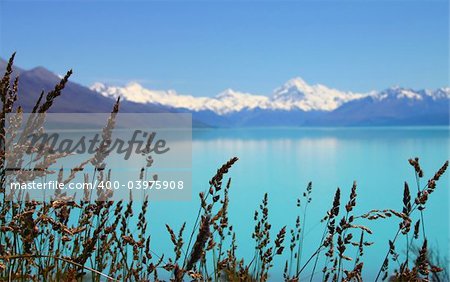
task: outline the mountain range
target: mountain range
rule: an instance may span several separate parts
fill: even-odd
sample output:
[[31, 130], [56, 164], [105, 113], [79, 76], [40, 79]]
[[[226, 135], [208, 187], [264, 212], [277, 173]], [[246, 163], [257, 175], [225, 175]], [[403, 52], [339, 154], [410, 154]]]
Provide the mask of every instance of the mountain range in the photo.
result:
[[240, 92], [229, 89], [225, 90], [214, 97], [196, 97], [189, 95], [178, 95], [175, 90], [162, 91], [146, 89], [136, 82], [132, 82], [123, 87], [107, 86], [101, 83], [96, 83], [89, 88], [100, 93], [106, 97], [111, 97], [115, 98], [120, 96], [130, 101], [141, 103], [158, 104], [175, 108], [181, 108], [197, 112], [200, 111], [212, 111], [219, 115], [225, 115], [247, 110], [253, 110], [257, 109], [268, 110], [283, 110], [288, 111], [292, 110], [313, 111], [330, 111], [334, 110], [346, 102], [363, 97], [365, 95], [348, 92], [344, 92], [328, 88], [322, 85], [316, 85], [310, 86], [299, 77], [290, 80], [281, 87], [275, 90], [272, 97]]
[[[156, 90], [148, 89], [135, 82], [122, 86], [114, 86], [96, 82], [90, 88], [70, 81], [52, 108], [52, 112], [109, 112], [116, 97], [122, 97], [121, 112], [149, 113], [156, 112], [185, 112], [192, 113], [194, 126], [199, 127], [209, 126], [216, 127], [275, 126], [378, 126], [401, 125], [449, 125], [449, 115], [450, 87], [433, 90], [415, 90], [407, 88], [397, 87], [366, 93], [355, 93], [336, 90], [320, 84], [310, 85], [300, 78], [293, 78], [275, 90], [271, 96], [251, 94], [228, 89], [212, 97], [200, 97], [179, 94], [173, 90]], [[15, 74], [19, 76], [19, 96], [18, 103], [27, 111], [31, 110], [41, 90], [50, 91], [59, 80], [59, 76], [43, 67], [37, 67], [29, 70], [15, 68]], [[0, 59], [0, 71], [4, 72], [6, 62]]]

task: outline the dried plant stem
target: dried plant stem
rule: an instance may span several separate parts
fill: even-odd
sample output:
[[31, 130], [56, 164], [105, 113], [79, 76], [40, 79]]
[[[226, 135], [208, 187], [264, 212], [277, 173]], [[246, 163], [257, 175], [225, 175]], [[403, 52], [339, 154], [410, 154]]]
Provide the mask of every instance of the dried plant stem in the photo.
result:
[[[400, 233], [401, 229], [399, 228], [396, 233], [396, 235], [395, 235], [393, 240], [392, 241], [392, 242], [394, 245]], [[375, 282], [377, 282], [380, 276], [382, 271], [382, 267], [381, 266], [378, 272], [376, 277]], [[384, 257], [383, 262], [387, 260], [389, 256], [389, 249], [388, 251]]]
[[48, 255], [28, 254], [24, 254], [22, 255], [12, 255], [5, 257], [0, 257], [0, 259], [7, 260], [25, 259], [28, 258], [46, 258], [63, 261], [65, 262], [84, 269], [88, 270], [108, 279], [108, 280], [113, 281], [119, 281], [101, 272], [94, 269], [64, 258], [55, 256]]
[[[426, 238], [425, 227], [425, 223], [423, 214], [423, 210], [421, 209], [420, 208], [420, 213], [422, 229], [423, 234], [424, 238]], [[419, 194], [421, 193], [423, 189], [420, 189], [420, 182], [419, 173], [416, 172], [415, 174], [417, 189]]]
[[307, 215], [307, 209], [309, 202], [310, 201], [306, 201], [304, 212], [302, 225], [302, 229], [303, 235], [301, 235], [300, 241], [298, 245], [297, 255], [298, 253], [297, 261], [297, 265], [296, 270], [298, 273], [299, 267], [300, 269], [302, 255], [303, 251], [304, 242], [305, 232], [306, 221]]
[[[315, 259], [313, 268], [312, 273], [310, 277], [310, 282], [311, 282], [314, 276], [318, 261], [320, 252], [321, 252], [327, 231], [327, 227], [325, 227], [323, 234], [321, 238], [320, 244], [317, 250], [313, 254], [310, 258], [300, 270], [298, 273], [299, 276], [300, 274], [307, 265], [312, 259], [315, 255]], [[329, 220], [328, 218], [326, 225], [327, 226], [329, 222]], [[328, 257], [327, 258], [328, 260]]]

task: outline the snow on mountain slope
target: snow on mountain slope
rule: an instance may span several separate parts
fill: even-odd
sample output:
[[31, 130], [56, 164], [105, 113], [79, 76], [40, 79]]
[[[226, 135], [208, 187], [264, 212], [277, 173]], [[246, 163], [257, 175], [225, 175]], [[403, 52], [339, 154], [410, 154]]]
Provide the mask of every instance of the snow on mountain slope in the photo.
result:
[[208, 110], [220, 115], [225, 115], [246, 110], [260, 109], [271, 110], [281, 110], [288, 111], [292, 110], [313, 111], [321, 111], [330, 112], [351, 101], [360, 99], [371, 96], [374, 100], [381, 101], [385, 99], [405, 99], [419, 101], [430, 98], [433, 100], [442, 99], [450, 99], [450, 88], [443, 88], [433, 91], [426, 90], [416, 91], [409, 89], [397, 87], [389, 88], [379, 92], [373, 91], [365, 94], [339, 91], [320, 84], [310, 85], [300, 78], [294, 78], [275, 90], [272, 97], [257, 95], [235, 91], [231, 89], [226, 90], [214, 97], [197, 97], [189, 95], [179, 95], [175, 90], [155, 90], [147, 89], [135, 82], [130, 83], [123, 87], [111, 86], [107, 86], [101, 83], [95, 83], [90, 89], [100, 93], [104, 96], [116, 98], [120, 96], [129, 101], [146, 104], [147, 103], [161, 105], [174, 108], [181, 108], [196, 112]]
[[[412, 90], [399, 87], [393, 87], [387, 89], [380, 92], [375, 93], [371, 96], [376, 100], [381, 101], [387, 99], [404, 99], [419, 100], [423, 100], [424, 96], [423, 94], [416, 92]], [[432, 93], [430, 92], [426, 91], [431, 97]]]
[[431, 96], [433, 100], [442, 99], [450, 99], [450, 87], [445, 87], [447, 88], [443, 88], [437, 89], [437, 90], [433, 92], [426, 90], [425, 91], [425, 95]]
[[281, 87], [275, 90], [273, 98], [273, 102], [276, 108], [288, 110], [296, 108], [306, 111], [316, 110], [331, 111], [337, 108], [346, 102], [366, 96], [368, 94], [362, 94], [338, 91], [319, 84], [315, 85], [308, 85], [305, 81], [298, 77], [290, 80]]
[[196, 97], [189, 95], [179, 95], [173, 90], [163, 91], [146, 89], [136, 82], [132, 82], [123, 87], [106, 86], [101, 83], [95, 83], [90, 89], [100, 93], [104, 96], [116, 98], [120, 96], [127, 100], [140, 103], [149, 103], [162, 105], [175, 108], [182, 108], [195, 111], [209, 110], [221, 115], [246, 109], [263, 108], [268, 108], [270, 104], [268, 97], [238, 92], [228, 89], [214, 97]]
[[392, 87], [379, 92], [375, 92], [370, 95], [372, 97], [376, 100], [381, 101], [389, 99], [398, 100], [405, 99], [411, 101], [422, 101], [428, 99], [430, 99], [434, 101], [442, 99], [450, 99], [450, 88], [440, 88], [433, 91], [431, 90], [420, 90], [418, 91], [406, 88], [395, 86], [397, 87]]

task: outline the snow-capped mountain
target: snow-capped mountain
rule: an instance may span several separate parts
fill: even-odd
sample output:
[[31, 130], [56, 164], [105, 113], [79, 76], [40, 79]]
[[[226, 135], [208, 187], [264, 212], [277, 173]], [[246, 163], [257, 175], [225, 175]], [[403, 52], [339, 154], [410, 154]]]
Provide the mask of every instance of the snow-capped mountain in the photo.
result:
[[442, 88], [435, 90], [416, 90], [398, 87], [394, 87], [379, 91], [374, 91], [367, 93], [360, 93], [344, 92], [321, 85], [310, 85], [300, 78], [293, 78], [275, 90], [271, 96], [255, 95], [236, 91], [228, 89], [214, 97], [197, 97], [189, 95], [180, 95], [173, 91], [149, 90], [136, 83], [131, 83], [123, 87], [112, 87], [97, 83], [90, 88], [107, 97], [114, 97], [121, 96], [129, 101], [153, 105], [158, 105], [177, 110], [192, 112], [194, 118], [214, 126], [330, 126], [343, 125], [347, 126], [356, 125], [426, 125], [449, 124], [449, 112], [450, 88]]
[[370, 94], [363, 94], [339, 91], [319, 84], [315, 85], [310, 85], [300, 78], [294, 78], [285, 83], [284, 85], [274, 91], [271, 97], [240, 92], [228, 89], [220, 93], [214, 97], [197, 97], [189, 95], [179, 95], [173, 90], [164, 91], [147, 89], [135, 82], [130, 83], [123, 87], [107, 86], [101, 83], [96, 83], [90, 88], [106, 97], [116, 97], [121, 96], [125, 99], [133, 102], [144, 103], [158, 104], [169, 107], [186, 109], [195, 112], [208, 110], [220, 115], [224, 115], [245, 110], [261, 109], [266, 110], [301, 110], [306, 112], [311, 111], [333, 111], [346, 102], [364, 97]]
[[440, 88], [433, 91], [431, 90], [422, 90], [416, 91], [412, 89], [404, 88], [396, 86], [396, 87], [389, 88], [380, 92], [375, 92], [372, 96], [376, 99], [380, 100], [389, 99], [406, 99], [413, 100], [422, 101], [426, 99], [431, 99], [435, 101], [444, 99], [450, 99], [450, 88]]
[[348, 92], [343, 92], [335, 89], [331, 89], [321, 84], [313, 85], [309, 85], [302, 78], [297, 77], [288, 81], [281, 87], [275, 90], [272, 101], [274, 108], [287, 110], [296, 109], [300, 109], [304, 111], [310, 111], [314, 110], [321, 111], [331, 111], [336, 109], [343, 104], [349, 101], [361, 98], [369, 94], [364, 94]]
[[[172, 90], [155, 90], [147, 89], [136, 83], [131, 83], [123, 87], [108, 86], [98, 83], [89, 88], [69, 81], [62, 93], [52, 108], [53, 112], [110, 112], [115, 97], [122, 96], [120, 111], [126, 113], [188, 112], [192, 113], [193, 127], [234, 127], [257, 126], [340, 126], [443, 125], [449, 125], [450, 87], [433, 90], [415, 90], [407, 88], [395, 87], [363, 94], [339, 91], [322, 85], [309, 85], [300, 78], [293, 78], [277, 89], [269, 96], [248, 94], [228, 89], [214, 97], [198, 97], [187, 95], [181, 95]], [[57, 75], [41, 66], [30, 70], [15, 68], [16, 74], [20, 74], [19, 89], [28, 95], [19, 95], [18, 102], [26, 113], [32, 110], [41, 90], [50, 91], [59, 80]], [[0, 58], [0, 71], [5, 70], [6, 62]]]
[[269, 108], [269, 97], [254, 95], [247, 93], [237, 92], [231, 89], [228, 89], [220, 93], [215, 97], [197, 97], [189, 95], [179, 95], [176, 91], [172, 90], [165, 91], [159, 90], [153, 90], [147, 89], [135, 82], [132, 82], [123, 87], [106, 86], [101, 83], [96, 83], [91, 86], [91, 90], [98, 92], [106, 97], [112, 97], [116, 98], [120, 96], [129, 101], [141, 103], [157, 104], [173, 108], [185, 109], [198, 112], [208, 110], [216, 113], [222, 115], [243, 110], [244, 109], [265, 108]]
[[[68, 113], [106, 113], [110, 112], [114, 104], [114, 100], [108, 97], [104, 97], [96, 92], [83, 85], [73, 82], [69, 80], [64, 89], [51, 108], [49, 112]], [[14, 76], [19, 75], [19, 93], [26, 93], [26, 95], [19, 94], [17, 104], [20, 105], [24, 112], [32, 112], [42, 90], [46, 92], [53, 90], [55, 86], [61, 80], [60, 76], [50, 71], [43, 67], [36, 67], [29, 70], [14, 66]], [[169, 110], [156, 105], [148, 104], [136, 103], [128, 101], [124, 101], [119, 108], [123, 112], [135, 113], [150, 112], [166, 112]], [[6, 61], [0, 58], [0, 73], [4, 73], [7, 63]]]
[[370, 95], [365, 97], [347, 102], [331, 113], [323, 116], [315, 120], [316, 124], [330, 124], [330, 123], [342, 125], [362, 125], [366, 126], [371, 125], [449, 125], [450, 93], [450, 88], [441, 88], [433, 91], [429, 90], [420, 90], [418, 91], [406, 88], [397, 87], [393, 87]]

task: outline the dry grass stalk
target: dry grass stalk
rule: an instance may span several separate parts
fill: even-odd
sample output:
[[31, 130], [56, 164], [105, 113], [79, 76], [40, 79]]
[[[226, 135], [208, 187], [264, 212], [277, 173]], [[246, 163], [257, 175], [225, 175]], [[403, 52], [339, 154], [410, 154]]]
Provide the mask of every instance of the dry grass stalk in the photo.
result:
[[[284, 262], [284, 281], [304, 281], [308, 276], [311, 282], [319, 262], [324, 262], [322, 280], [345, 281], [362, 281], [364, 265], [363, 258], [365, 248], [373, 244], [364, 239], [373, 232], [364, 225], [362, 221], [394, 218], [399, 221], [397, 234], [389, 243], [388, 251], [382, 262], [377, 280], [389, 278], [393, 281], [429, 281], [440, 278], [440, 273], [446, 273], [442, 262], [434, 259], [428, 245], [423, 218], [423, 212], [440, 179], [448, 167], [448, 161], [429, 179], [424, 187], [420, 187], [420, 181], [425, 175], [417, 157], [408, 161], [413, 166], [417, 182], [417, 196], [413, 197], [408, 184], [403, 186], [402, 212], [393, 209], [373, 210], [362, 215], [354, 215], [357, 199], [357, 184], [353, 183], [348, 201], [342, 205], [341, 188], [336, 190], [331, 207], [324, 218], [324, 232], [317, 249], [302, 263], [302, 258], [307, 206], [311, 203], [312, 183], [308, 184], [303, 197], [304, 207], [298, 199], [297, 208], [303, 207], [303, 217], [296, 215], [293, 219], [294, 225], [290, 228], [283, 226], [274, 234], [269, 218], [269, 197], [266, 193], [254, 216], [255, 226], [252, 236], [255, 242], [255, 251], [253, 259], [247, 263], [236, 255], [237, 248], [236, 235], [228, 215], [230, 180], [224, 181], [226, 175], [238, 159], [232, 158], [219, 168], [209, 182], [210, 188], [200, 194], [200, 208], [191, 233], [185, 245], [184, 230], [188, 224], [184, 223], [176, 233], [170, 226], [166, 225], [173, 247], [173, 257], [169, 258], [152, 251], [147, 219], [149, 202], [147, 196], [139, 207], [131, 198], [126, 203], [110, 201], [110, 194], [97, 194], [103, 201], [89, 201], [94, 195], [86, 190], [83, 200], [78, 202], [68, 200], [63, 193], [48, 203], [34, 201], [27, 195], [17, 195], [16, 201], [7, 201], [5, 193], [7, 182], [5, 170], [7, 160], [21, 165], [21, 147], [6, 141], [6, 136], [20, 137], [16, 130], [22, 122], [20, 107], [15, 108], [18, 91], [18, 78], [12, 79], [14, 54], [8, 62], [0, 87], [0, 95], [3, 107], [0, 116], [0, 174], [1, 178], [0, 203], [0, 279], [36, 281], [80, 281], [89, 277], [94, 281], [112, 280], [127, 281], [160, 281], [160, 271], [168, 271], [173, 281], [192, 279], [196, 281], [266, 281], [275, 262], [275, 257], [284, 254], [286, 233], [290, 234], [289, 250], [290, 258]], [[97, 169], [94, 175], [84, 174], [84, 181], [111, 179], [111, 171], [104, 169], [115, 116], [119, 110], [119, 100], [117, 100], [102, 133], [103, 142], [93, 159], [84, 161], [66, 177], [61, 169], [54, 176], [66, 184], [75, 179], [75, 175], [91, 164]], [[42, 91], [33, 109], [33, 113], [46, 113], [62, 94], [71, 73], [70, 71], [46, 96]], [[43, 155], [37, 157], [36, 167], [44, 168], [26, 179], [32, 179], [49, 176], [51, 172], [46, 168], [64, 155]], [[26, 121], [26, 129], [43, 130], [43, 120], [37, 116]], [[399, 236], [407, 236], [407, 257], [403, 260], [398, 242]], [[147, 169], [152, 165], [153, 159], [149, 155], [141, 173], [141, 179], [147, 179]], [[6, 115], [13, 112], [19, 113], [15, 119], [10, 121], [11, 127], [5, 128]], [[396, 269], [392, 269], [390, 262], [396, 260], [400, 266]], [[414, 251], [414, 243], [422, 240], [421, 247]], [[12, 147], [12, 155], [6, 156], [6, 146]], [[418, 254], [415, 259], [409, 259], [409, 252]], [[140, 209], [136, 220], [133, 213]], [[17, 178], [26, 177], [22, 175], [11, 175]], [[355, 242], [355, 231], [359, 236]]]

